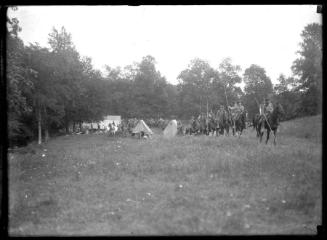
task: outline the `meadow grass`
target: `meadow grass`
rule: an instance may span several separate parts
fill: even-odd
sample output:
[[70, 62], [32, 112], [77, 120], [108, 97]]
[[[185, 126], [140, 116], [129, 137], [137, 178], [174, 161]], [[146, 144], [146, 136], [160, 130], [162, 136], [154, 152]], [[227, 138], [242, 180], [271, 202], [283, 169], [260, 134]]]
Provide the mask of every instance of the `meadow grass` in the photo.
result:
[[212, 234], [216, 235], [273, 234], [315, 234], [317, 225], [321, 224], [321, 178], [321, 117], [312, 117], [282, 123], [282, 127], [278, 135], [278, 145], [274, 146], [271, 142], [259, 144], [254, 131], [248, 128], [242, 137], [180, 136], [170, 139], [165, 139], [160, 130], [154, 129], [155, 134], [149, 141], [129, 138], [115, 138], [104, 135], [72, 135], [55, 138], [40, 146], [33, 144], [15, 153], [9, 154], [9, 226], [11, 236], [28, 235], [164, 235]]

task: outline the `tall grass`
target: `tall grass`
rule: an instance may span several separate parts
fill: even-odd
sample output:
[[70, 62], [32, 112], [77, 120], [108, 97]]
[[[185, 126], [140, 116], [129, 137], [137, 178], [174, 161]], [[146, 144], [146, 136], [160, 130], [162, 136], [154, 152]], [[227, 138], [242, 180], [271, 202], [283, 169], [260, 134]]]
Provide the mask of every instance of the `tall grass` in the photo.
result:
[[[9, 186], [10, 192], [10, 234], [15, 235], [31, 235], [35, 234], [56, 235], [79, 235], [182, 234], [275, 234], [284, 233], [313, 234], [316, 226], [321, 223], [321, 144], [318, 140], [319, 117], [283, 123], [283, 130], [278, 133], [278, 143], [276, 147], [271, 144], [259, 144], [254, 132], [249, 128], [241, 138], [227, 137], [187, 136], [164, 139], [159, 130], [151, 140], [142, 140], [126, 138], [111, 138], [105, 135], [85, 135], [65, 136], [54, 139], [41, 147], [32, 145], [19, 153], [9, 154], [10, 172]], [[307, 124], [315, 122], [316, 132], [307, 137], [310, 129]]]

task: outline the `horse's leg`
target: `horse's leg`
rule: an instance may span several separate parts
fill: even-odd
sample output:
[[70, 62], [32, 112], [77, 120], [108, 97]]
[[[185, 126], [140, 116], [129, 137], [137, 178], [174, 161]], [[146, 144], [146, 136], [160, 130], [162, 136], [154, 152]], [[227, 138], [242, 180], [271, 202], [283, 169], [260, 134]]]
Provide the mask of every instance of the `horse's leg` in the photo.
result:
[[273, 129], [274, 137], [274, 145], [276, 145], [277, 135], [276, 137], [277, 129], [275, 129], [274, 131]]
[[270, 129], [268, 127], [267, 131], [266, 144], [267, 144], [269, 139], [270, 133]]
[[256, 127], [258, 127], [258, 132], [260, 140], [260, 144], [262, 142], [263, 132], [262, 130], [261, 132], [261, 124], [260, 124]]

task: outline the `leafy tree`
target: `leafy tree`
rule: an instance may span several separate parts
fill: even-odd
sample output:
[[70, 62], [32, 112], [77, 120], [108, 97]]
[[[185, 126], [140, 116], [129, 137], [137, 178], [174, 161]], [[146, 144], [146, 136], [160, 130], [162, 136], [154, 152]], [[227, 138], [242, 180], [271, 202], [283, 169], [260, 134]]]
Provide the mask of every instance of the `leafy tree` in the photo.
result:
[[51, 48], [53, 68], [53, 75], [57, 82], [56, 87], [56, 92], [64, 108], [64, 124], [67, 132], [69, 132], [69, 128], [70, 124], [78, 118], [78, 111], [76, 111], [76, 106], [81, 104], [77, 103], [78, 97], [81, 93], [81, 85], [83, 69], [83, 65], [78, 52], [76, 51], [75, 47], [72, 42], [71, 35], [62, 27], [60, 32], [54, 28], [50, 34], [48, 42]]
[[47, 48], [43, 48], [36, 44], [32, 44], [26, 48], [26, 57], [25, 61], [26, 63], [34, 74], [29, 74], [27, 78], [28, 79], [33, 82], [33, 87], [27, 93], [28, 98], [33, 109], [34, 114], [36, 119], [38, 123], [38, 139], [39, 145], [42, 141], [42, 129], [44, 129], [45, 136], [45, 140], [47, 140], [49, 136], [49, 129], [50, 125], [54, 122], [60, 122], [63, 115], [63, 109], [60, 103], [56, 94], [53, 90], [55, 87], [55, 82], [53, 81], [52, 70], [52, 58], [51, 54]]
[[301, 35], [303, 40], [300, 44], [300, 48], [301, 48], [298, 52], [300, 57], [293, 62], [292, 69], [295, 76], [299, 77], [298, 82], [298, 90], [303, 93], [302, 102], [302, 114], [316, 114], [321, 112], [322, 92], [322, 26], [316, 23], [313, 23], [306, 26], [303, 31]]
[[181, 115], [188, 118], [192, 115], [196, 115], [200, 112], [205, 111], [208, 104], [208, 109], [210, 109], [215, 102], [216, 98], [215, 85], [219, 78], [218, 73], [211, 67], [207, 61], [198, 58], [194, 58], [190, 63], [187, 69], [183, 70], [178, 77], [179, 81], [179, 85], [178, 87], [180, 92], [179, 97], [180, 97], [179, 102], [182, 111]]
[[165, 91], [162, 87], [166, 85], [166, 80], [161, 75], [159, 71], [157, 71], [155, 66], [156, 62], [154, 58], [150, 55], [143, 57], [142, 61], [136, 66], [138, 66], [134, 81], [133, 82], [133, 89], [132, 96], [137, 106], [136, 110], [135, 114], [139, 117], [154, 117], [158, 115], [163, 114], [167, 106], [167, 103], [164, 99], [166, 95]]
[[[24, 96], [24, 91], [28, 91], [32, 86], [32, 82], [25, 78], [27, 75], [32, 73], [31, 69], [27, 68], [24, 62], [24, 46], [23, 42], [18, 35], [21, 30], [18, 19], [7, 17], [7, 57], [6, 55], [7, 63], [7, 70], [6, 74], [7, 78], [7, 97], [8, 109], [7, 113], [8, 119], [8, 136], [10, 145], [31, 139], [33, 135], [30, 128], [26, 127], [22, 122], [23, 116], [30, 113], [32, 110], [28, 104], [26, 96]], [[13, 8], [14, 11], [17, 8]]]
[[297, 91], [295, 87], [296, 82], [294, 78], [290, 77], [286, 78], [285, 75], [281, 74], [277, 80], [280, 82], [274, 86], [274, 99], [275, 101], [280, 103], [283, 107], [285, 112], [284, 120], [288, 120], [296, 117], [298, 114], [301, 108], [300, 96], [301, 96], [300, 92]]
[[241, 72], [241, 67], [238, 65], [233, 65], [231, 61], [231, 58], [225, 58], [219, 66], [220, 88], [219, 94], [220, 98], [219, 97], [220, 102], [225, 102], [227, 106], [227, 100], [229, 105], [231, 105], [231, 104], [242, 96], [242, 91], [240, 87], [234, 86], [238, 83], [241, 83], [242, 79], [239, 75], [240, 70]]
[[263, 101], [264, 98], [272, 95], [273, 91], [273, 87], [272, 83], [270, 79], [266, 74], [265, 69], [257, 65], [252, 64], [249, 68], [246, 69], [243, 75], [243, 80], [245, 84], [244, 90], [246, 95], [243, 97], [244, 105], [248, 111], [250, 118], [259, 111], [258, 106], [256, 101]]

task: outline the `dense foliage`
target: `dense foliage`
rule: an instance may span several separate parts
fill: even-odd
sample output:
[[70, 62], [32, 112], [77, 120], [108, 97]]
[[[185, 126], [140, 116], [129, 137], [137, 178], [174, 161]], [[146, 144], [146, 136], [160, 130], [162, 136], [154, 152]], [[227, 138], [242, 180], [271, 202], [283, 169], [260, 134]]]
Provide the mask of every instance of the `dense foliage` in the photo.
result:
[[[74, 127], [83, 122], [99, 121], [106, 115], [120, 115], [124, 118], [178, 118], [187, 119], [200, 113], [212, 110], [216, 111], [218, 104], [231, 105], [236, 99], [241, 99], [249, 112], [249, 118], [258, 111], [256, 99], [260, 101], [267, 96], [271, 96], [285, 107], [286, 113], [285, 120], [302, 115], [312, 115], [321, 112], [322, 53], [321, 25], [309, 24], [302, 33], [303, 40], [298, 59], [294, 61], [292, 68], [295, 76], [291, 77], [279, 76], [279, 84], [273, 86], [263, 67], [253, 64], [244, 71], [243, 79], [240, 75], [241, 67], [233, 64], [231, 58], [226, 58], [215, 69], [207, 61], [197, 58], [191, 60], [189, 66], [180, 72], [178, 78], [179, 82], [176, 86], [168, 83], [166, 79], [156, 68], [156, 59], [150, 55], [143, 57], [140, 62], [120, 68], [113, 68], [107, 65], [105, 75], [93, 67], [91, 58], [79, 54], [74, 45], [71, 34], [63, 27], [59, 30], [54, 28], [48, 38], [49, 47], [41, 46], [37, 43], [26, 46], [19, 37], [20, 28], [18, 20], [7, 18], [7, 91], [8, 113], [8, 129], [10, 144], [17, 145], [25, 143], [34, 139], [45, 140], [62, 130], [69, 132], [70, 125]], [[245, 85], [244, 91], [237, 85], [243, 81]]]

